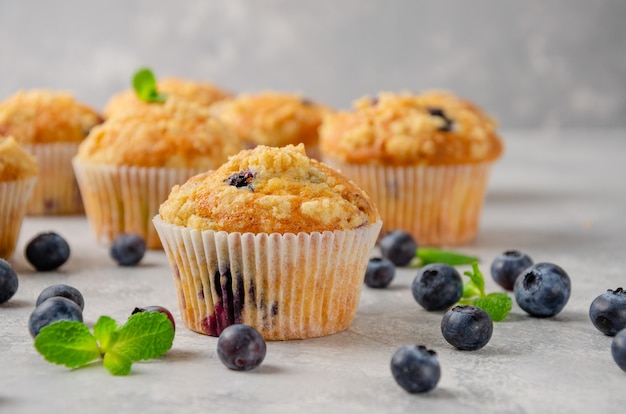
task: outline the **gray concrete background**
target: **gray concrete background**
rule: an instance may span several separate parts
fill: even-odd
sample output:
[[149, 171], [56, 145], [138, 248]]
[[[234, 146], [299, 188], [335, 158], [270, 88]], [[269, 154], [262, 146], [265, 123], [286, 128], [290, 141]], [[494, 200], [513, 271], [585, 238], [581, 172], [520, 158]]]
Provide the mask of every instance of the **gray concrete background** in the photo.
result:
[[354, 98], [382, 90], [415, 90], [443, 88], [472, 99], [499, 119], [503, 128], [626, 128], [626, 1], [614, 0], [565, 0], [543, 1], [457, 0], [439, 1], [329, 0], [307, 1], [270, 0], [98, 1], [64, 0], [60, 1], [0, 0], [0, 99], [21, 88], [46, 87], [73, 91], [81, 100], [101, 108], [111, 94], [127, 86], [132, 72], [143, 64], [152, 67], [159, 76], [173, 75], [209, 80], [235, 92], [269, 89], [296, 91], [336, 107], [348, 107]]

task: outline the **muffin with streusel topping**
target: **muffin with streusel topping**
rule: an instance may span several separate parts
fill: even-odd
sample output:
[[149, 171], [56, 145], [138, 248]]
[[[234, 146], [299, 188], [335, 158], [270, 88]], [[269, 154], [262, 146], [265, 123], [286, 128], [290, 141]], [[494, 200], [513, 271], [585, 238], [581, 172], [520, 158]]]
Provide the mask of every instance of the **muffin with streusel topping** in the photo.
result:
[[[233, 97], [229, 92], [208, 81], [199, 81], [186, 79], [175, 77], [164, 77], [157, 81], [156, 86], [159, 92], [167, 96], [174, 96], [182, 100], [194, 102], [202, 106], [209, 106], [215, 103]], [[147, 103], [139, 99], [135, 90], [129, 89], [117, 93], [111, 97], [105, 106], [103, 113], [107, 119], [117, 113], [133, 110], [137, 107], [147, 105]]]
[[208, 108], [171, 96], [163, 103], [148, 103], [139, 111], [129, 111], [113, 116], [94, 129], [80, 146], [73, 163], [83, 199], [87, 216], [98, 241], [107, 244], [120, 234], [126, 232], [138, 233], [144, 237], [149, 248], [160, 248], [160, 241], [150, 221], [173, 186], [184, 182], [193, 175], [216, 168], [227, 160], [228, 156], [236, 153], [244, 147], [231, 129], [210, 115]]
[[83, 208], [80, 195], [71, 166], [71, 159], [76, 153], [78, 146], [93, 127], [101, 122], [101, 118], [97, 112], [76, 100], [71, 94], [41, 89], [19, 91], [0, 103], [0, 136], [13, 136], [25, 150], [35, 156], [39, 169], [38, 179], [27, 207], [27, 214], [36, 215], [83, 214]]
[[13, 254], [19, 235], [23, 218], [26, 211], [25, 207], [29, 200], [37, 178], [37, 165], [34, 157], [25, 151], [16, 141], [13, 137], [0, 138], [0, 255], [1, 259], [9, 259]]
[[334, 114], [327, 117], [320, 129], [321, 147], [324, 161], [337, 168], [364, 188], [376, 203], [383, 219], [383, 231], [398, 230], [409, 231], [421, 245], [455, 245], [471, 241], [477, 233], [491, 165], [501, 155], [503, 148], [502, 141], [497, 133], [495, 121], [472, 103], [444, 91], [431, 91], [421, 94], [399, 93], [381, 93], [375, 98], [365, 97], [356, 101], [353, 110]]
[[182, 185], [174, 187], [154, 220], [172, 269], [183, 321], [193, 331], [216, 336], [229, 324], [242, 323], [252, 325], [268, 340], [299, 339], [327, 335], [347, 329], [355, 315], [366, 266], [382, 224], [375, 206], [364, 191], [335, 170], [306, 156], [303, 146], [270, 147], [261, 145], [254, 149], [242, 151], [216, 170], [197, 175]]
[[306, 153], [313, 158], [319, 159], [318, 136], [318, 129], [322, 121], [323, 116], [332, 111], [327, 107], [316, 103], [297, 94], [271, 91], [265, 91], [254, 94], [242, 94], [232, 99], [220, 102], [212, 106], [212, 112], [222, 120], [233, 128], [243, 141], [251, 148], [257, 145], [262, 145], [279, 147], [291, 144], [296, 145], [301, 143], [305, 145]]

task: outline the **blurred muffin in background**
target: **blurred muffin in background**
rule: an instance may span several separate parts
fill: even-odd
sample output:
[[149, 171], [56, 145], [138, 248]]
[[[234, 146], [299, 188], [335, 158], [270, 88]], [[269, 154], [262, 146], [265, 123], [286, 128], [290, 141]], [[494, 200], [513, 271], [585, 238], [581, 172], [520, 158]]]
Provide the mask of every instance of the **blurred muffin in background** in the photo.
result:
[[34, 157], [28, 153], [11, 137], [7, 138], [0, 138], [0, 254], [0, 258], [9, 260], [13, 253], [19, 236], [23, 218], [26, 211], [25, 207], [29, 200], [37, 178], [37, 165]]
[[324, 116], [332, 111], [328, 107], [315, 103], [297, 94], [266, 91], [255, 94], [241, 94], [233, 99], [220, 102], [211, 107], [213, 113], [224, 122], [232, 127], [250, 149], [257, 145], [280, 147], [291, 144], [296, 145], [301, 143], [305, 145], [306, 152], [309, 157], [319, 159], [318, 130]]
[[320, 129], [321, 148], [324, 161], [341, 171], [367, 191], [377, 205], [383, 220], [383, 231], [402, 230], [410, 232], [420, 245], [454, 245], [468, 242], [476, 236], [491, 165], [503, 152], [503, 144], [496, 131], [496, 122], [471, 102], [442, 91], [431, 91], [420, 94], [402, 93], [380, 93], [376, 98], [366, 97], [356, 100], [353, 110], [337, 113], [326, 118]]
[[170, 95], [161, 103], [157, 102], [147, 103], [138, 110], [116, 114], [94, 129], [80, 146], [78, 153], [73, 162], [88, 219], [98, 241], [105, 244], [112, 242], [117, 235], [126, 232], [138, 233], [144, 237], [149, 248], [160, 248], [160, 242], [151, 222], [152, 217], [157, 214], [159, 206], [167, 197], [173, 185], [183, 183], [191, 176], [217, 167], [227, 161], [228, 157], [244, 148], [243, 144], [229, 127], [212, 117], [208, 108]]
[[71, 159], [76, 153], [78, 146], [94, 126], [103, 121], [97, 112], [87, 106], [76, 101], [70, 93], [60, 92], [42, 89], [35, 89], [27, 91], [19, 91], [0, 103], [0, 136], [13, 136], [17, 142], [37, 160], [39, 176], [27, 208], [27, 214], [38, 215], [75, 214], [84, 212], [81, 199], [71, 165]]

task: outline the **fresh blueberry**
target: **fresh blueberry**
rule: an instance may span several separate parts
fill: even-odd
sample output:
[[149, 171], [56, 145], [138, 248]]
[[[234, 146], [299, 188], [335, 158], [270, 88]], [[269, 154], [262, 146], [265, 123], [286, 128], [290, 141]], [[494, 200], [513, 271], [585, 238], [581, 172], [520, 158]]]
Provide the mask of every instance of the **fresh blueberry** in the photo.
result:
[[84, 309], [84, 300], [82, 295], [79, 290], [71, 286], [63, 284], [58, 284], [56, 285], [49, 286], [43, 290], [38, 297], [36, 301], [36, 306], [38, 306], [46, 300], [52, 297], [58, 297], [56, 296], [64, 297], [73, 301], [80, 307], [81, 311]]
[[398, 230], [394, 230], [382, 237], [380, 241], [379, 246], [382, 256], [391, 261], [394, 265], [402, 267], [408, 265], [415, 256], [417, 248], [417, 244], [411, 235], [406, 232]]
[[626, 372], [626, 329], [622, 329], [615, 335], [612, 342], [611, 349], [612, 356], [616, 363], [622, 370]]
[[416, 301], [428, 311], [439, 311], [447, 309], [451, 306], [458, 302], [462, 295], [463, 289], [463, 284], [461, 276], [454, 267], [444, 264], [437, 263], [423, 266], [418, 273], [412, 284], [412, 294]]
[[571, 292], [571, 282], [567, 273], [560, 267], [551, 263], [539, 263], [533, 265], [522, 272], [515, 282], [514, 289], [514, 293], [517, 304], [526, 312], [531, 316], [540, 317], [550, 317], [559, 313], [565, 306], [569, 299]]
[[54, 232], [48, 232], [37, 235], [26, 246], [25, 254], [28, 261], [39, 271], [51, 271], [56, 269], [65, 263], [68, 259], [70, 255], [70, 247], [64, 238]]
[[626, 292], [620, 287], [614, 291], [610, 289], [593, 300], [590, 306], [589, 313], [590, 318], [594, 326], [603, 333], [610, 336], [614, 336], [619, 331], [626, 328]]
[[373, 288], [386, 288], [392, 281], [395, 275], [395, 267], [392, 262], [387, 259], [374, 257], [370, 259], [367, 266], [364, 281], [367, 286]]
[[219, 358], [224, 365], [232, 370], [245, 371], [253, 369], [260, 365], [265, 358], [266, 350], [266, 344], [263, 338], [259, 332], [251, 326], [240, 324], [235, 324], [227, 327], [223, 330], [218, 339], [217, 346], [217, 351]]
[[448, 343], [461, 350], [477, 350], [485, 346], [489, 341], [492, 335], [493, 329], [493, 322], [490, 316], [483, 309], [470, 305], [456, 306], [445, 313], [442, 320], [441, 325], [442, 334]]
[[110, 249], [110, 256], [122, 266], [134, 266], [142, 260], [146, 251], [146, 243], [141, 235], [133, 233], [122, 233], [115, 238]]
[[34, 309], [29, 318], [29, 328], [30, 334], [34, 337], [36, 337], [40, 330], [44, 327], [54, 322], [62, 320], [83, 321], [82, 312], [79, 306], [73, 301], [64, 297], [57, 296], [47, 299]]
[[515, 282], [520, 273], [533, 264], [532, 259], [526, 254], [517, 250], [507, 250], [496, 257], [491, 265], [491, 275], [495, 282], [506, 290], [513, 291]]
[[172, 324], [173, 327], [176, 328], [176, 326], [174, 318], [172, 314], [169, 310], [164, 307], [160, 306], [148, 306], [144, 308], [141, 308], [137, 307], [132, 311], [131, 315], [132, 314], [143, 312], [159, 312], [165, 314], [168, 318]]
[[397, 383], [409, 393], [420, 393], [429, 391], [435, 388], [439, 381], [441, 374], [440, 365], [435, 352], [420, 345], [408, 345], [398, 349], [394, 354], [391, 361], [391, 368], [392, 374]]
[[18, 287], [18, 278], [16, 273], [12, 266], [4, 259], [0, 259], [0, 304], [4, 303], [14, 296], [17, 291]]

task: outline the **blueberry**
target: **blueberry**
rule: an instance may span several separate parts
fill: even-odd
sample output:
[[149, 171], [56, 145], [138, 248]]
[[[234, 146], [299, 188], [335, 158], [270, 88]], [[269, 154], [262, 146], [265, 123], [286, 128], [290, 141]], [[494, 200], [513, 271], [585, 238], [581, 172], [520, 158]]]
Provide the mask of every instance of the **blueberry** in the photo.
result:
[[82, 312], [79, 306], [73, 301], [64, 297], [57, 296], [47, 299], [34, 309], [29, 318], [29, 328], [30, 334], [34, 337], [36, 337], [40, 330], [44, 327], [54, 322], [62, 320], [70, 320], [82, 322], [83, 321]]
[[115, 238], [110, 249], [110, 255], [120, 266], [134, 266], [142, 260], [146, 251], [146, 243], [141, 235], [133, 233], [122, 233]]
[[412, 284], [412, 294], [416, 301], [428, 311], [440, 311], [448, 308], [460, 300], [463, 290], [463, 284], [461, 276], [454, 267], [444, 264], [436, 263], [422, 267], [418, 273]]
[[626, 292], [620, 287], [614, 291], [610, 289], [593, 300], [590, 306], [589, 313], [590, 318], [594, 326], [603, 333], [610, 336], [614, 336], [619, 331], [626, 328]]
[[392, 262], [387, 259], [374, 257], [370, 259], [367, 266], [364, 281], [367, 286], [373, 288], [386, 288], [391, 282], [395, 275], [395, 267]]
[[622, 370], [626, 372], [626, 329], [622, 329], [615, 335], [612, 342], [611, 349], [612, 356], [616, 363]]
[[391, 368], [392, 374], [397, 383], [409, 393], [420, 393], [429, 391], [435, 388], [439, 381], [441, 374], [440, 365], [435, 352], [420, 345], [409, 345], [399, 348], [394, 354], [391, 361]]
[[444, 120], [444, 125], [439, 128], [440, 131], [448, 132], [452, 130], [453, 126], [453, 121], [449, 118], [448, 118], [443, 109], [439, 108], [431, 107], [427, 108], [427, 109], [430, 115], [433, 116], [438, 117]]
[[68, 259], [70, 255], [70, 247], [64, 238], [54, 232], [48, 232], [37, 235], [26, 246], [25, 254], [28, 261], [39, 271], [51, 271], [56, 269], [65, 263]]
[[417, 244], [411, 235], [406, 232], [398, 230], [394, 230], [381, 238], [379, 246], [382, 256], [391, 261], [394, 265], [402, 267], [408, 265], [415, 256], [417, 248]]
[[71, 286], [63, 284], [58, 284], [56, 285], [49, 286], [43, 290], [38, 297], [36, 301], [36, 306], [38, 306], [46, 300], [52, 297], [64, 297], [73, 301], [80, 307], [81, 311], [84, 309], [84, 300], [82, 295], [79, 290]]
[[232, 174], [226, 181], [229, 185], [234, 186], [237, 188], [247, 188], [253, 190], [252, 182], [256, 175], [257, 174], [249, 170], [245, 170]]
[[442, 320], [441, 325], [442, 334], [448, 343], [461, 350], [477, 350], [485, 346], [489, 341], [492, 335], [493, 329], [493, 322], [490, 316], [483, 309], [470, 305], [456, 306], [445, 313]]
[[217, 351], [219, 358], [224, 365], [232, 370], [245, 371], [253, 369], [260, 365], [265, 357], [266, 351], [266, 344], [263, 338], [259, 332], [251, 326], [240, 324], [235, 324], [227, 327], [223, 330], [218, 339], [217, 346]]
[[133, 314], [141, 312], [159, 312], [164, 314], [167, 316], [175, 330], [176, 326], [174, 318], [172, 314], [169, 310], [164, 307], [160, 306], [148, 306], [144, 308], [142, 308], [136, 307], [132, 312], [131, 314]]
[[522, 272], [515, 282], [514, 289], [514, 293], [517, 304], [526, 312], [532, 316], [539, 317], [550, 317], [559, 313], [565, 306], [569, 299], [571, 292], [571, 282], [569, 277], [565, 271], [560, 267], [551, 263], [539, 263], [533, 265]]
[[521, 272], [533, 264], [532, 259], [526, 254], [517, 250], [507, 250], [496, 257], [491, 265], [491, 275], [495, 282], [506, 290], [513, 291], [515, 282]]
[[0, 259], [0, 304], [4, 303], [14, 296], [17, 291], [18, 287], [18, 278], [16, 273], [12, 266], [4, 259]]

